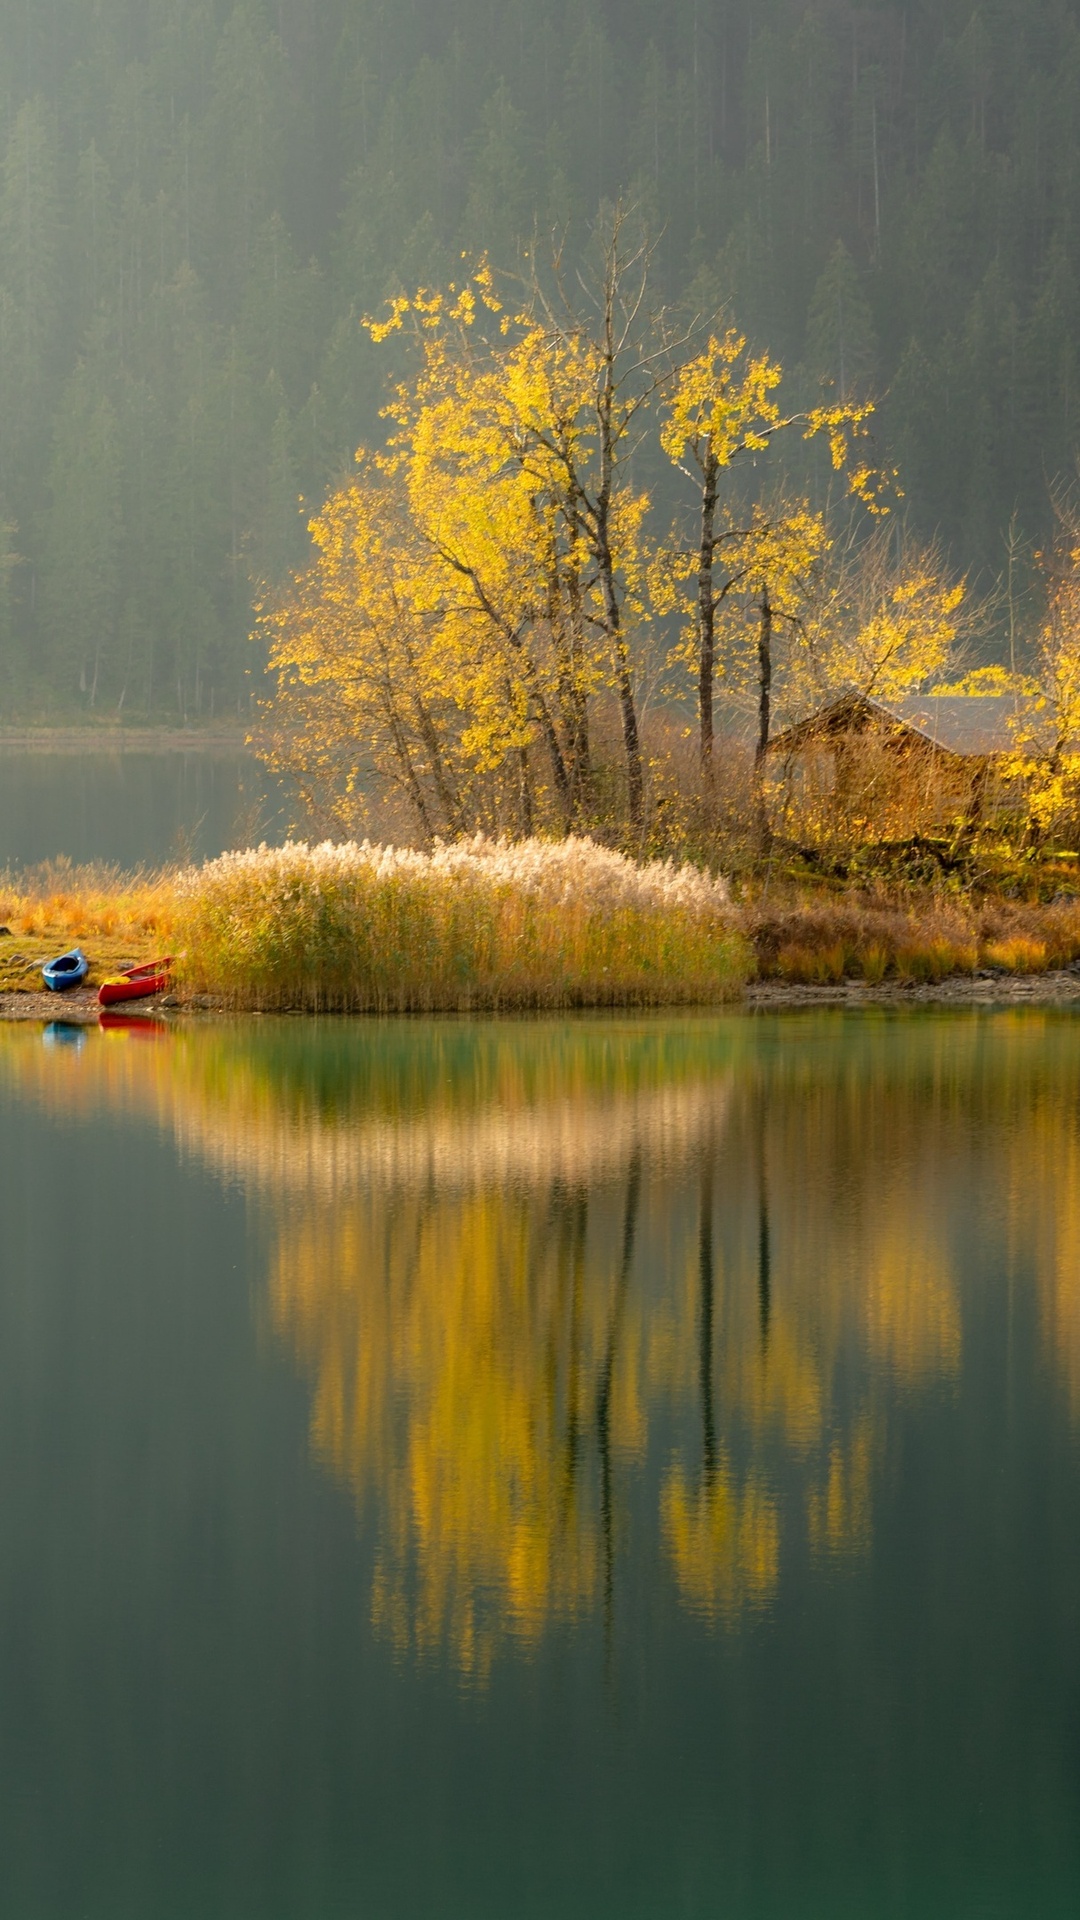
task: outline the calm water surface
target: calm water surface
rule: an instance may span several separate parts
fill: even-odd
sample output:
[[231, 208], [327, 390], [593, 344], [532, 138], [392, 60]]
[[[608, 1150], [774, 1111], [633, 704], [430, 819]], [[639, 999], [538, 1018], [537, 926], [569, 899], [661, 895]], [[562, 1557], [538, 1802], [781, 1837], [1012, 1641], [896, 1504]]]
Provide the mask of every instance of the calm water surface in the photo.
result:
[[631, 1917], [1073, 1916], [1080, 1908], [1080, 1025], [1070, 1015], [1030, 1012], [506, 1023], [287, 1023], [87, 1035], [0, 1028], [0, 1913], [18, 1920], [422, 1920]]
[[275, 845], [285, 837], [291, 810], [278, 782], [249, 754], [222, 751], [102, 752], [49, 752], [0, 748], [0, 869], [32, 866], [64, 855], [76, 864], [103, 861], [125, 868], [155, 867], [180, 859], [213, 858], [226, 849], [266, 840]]

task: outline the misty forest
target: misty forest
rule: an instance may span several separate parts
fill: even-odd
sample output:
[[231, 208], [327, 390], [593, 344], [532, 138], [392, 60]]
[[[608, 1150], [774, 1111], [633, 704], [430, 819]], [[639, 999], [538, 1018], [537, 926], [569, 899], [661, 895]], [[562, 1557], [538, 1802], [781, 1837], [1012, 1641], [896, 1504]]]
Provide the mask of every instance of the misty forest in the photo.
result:
[[381, 438], [388, 363], [361, 323], [399, 291], [450, 283], [463, 255], [511, 268], [538, 233], [584, 250], [599, 209], [621, 198], [655, 237], [652, 293], [675, 313], [722, 308], [755, 348], [779, 358], [806, 405], [823, 394], [875, 396], [874, 458], [901, 471], [907, 523], [972, 580], [988, 583], [1047, 536], [1053, 490], [1073, 469], [1076, 428], [1080, 140], [1071, 106], [1080, 73], [1080, 8], [1064, 0], [885, 0], [856, 7], [828, 0], [395, 0], [0, 0], [0, 718], [114, 713], [191, 721], [247, 715], [263, 661], [250, 639], [253, 601], [307, 560], [307, 522], [365, 444]]

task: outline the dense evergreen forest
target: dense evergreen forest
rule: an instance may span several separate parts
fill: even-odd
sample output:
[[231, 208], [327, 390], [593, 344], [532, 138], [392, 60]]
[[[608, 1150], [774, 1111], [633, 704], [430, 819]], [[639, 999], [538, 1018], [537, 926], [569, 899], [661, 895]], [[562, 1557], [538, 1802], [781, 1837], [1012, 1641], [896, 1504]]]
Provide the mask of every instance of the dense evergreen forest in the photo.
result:
[[1037, 540], [1047, 521], [1047, 484], [1073, 468], [1080, 409], [1076, 360], [1080, 301], [1080, 4], [1075, 0], [816, 0], [149, 0], [0, 0], [0, 714], [89, 710], [195, 718], [247, 709], [252, 593], [305, 555], [305, 515], [377, 426], [385, 366], [358, 323], [395, 288], [450, 277], [464, 249], [510, 263], [537, 219], [583, 234], [602, 199], [630, 195], [661, 234], [657, 270], [669, 301], [727, 300], [738, 323], [807, 382], [882, 393], [881, 432], [901, 465], [912, 520], [947, 543], [953, 562], [991, 575], [1002, 570], [1006, 530]]

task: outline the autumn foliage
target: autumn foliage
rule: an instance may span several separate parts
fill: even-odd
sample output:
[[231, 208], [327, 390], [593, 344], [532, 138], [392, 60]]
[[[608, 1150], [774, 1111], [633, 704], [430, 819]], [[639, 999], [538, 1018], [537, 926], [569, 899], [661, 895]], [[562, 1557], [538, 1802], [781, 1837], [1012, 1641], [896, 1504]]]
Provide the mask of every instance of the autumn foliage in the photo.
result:
[[[782, 369], [731, 328], [680, 325], [647, 305], [650, 251], [617, 210], [599, 238], [597, 277], [575, 306], [555, 265], [504, 299], [486, 262], [449, 289], [400, 296], [368, 332], [403, 364], [386, 407], [386, 444], [358, 453], [354, 470], [312, 522], [313, 565], [259, 615], [278, 689], [265, 712], [261, 751], [298, 780], [308, 804], [334, 831], [353, 831], [389, 791], [420, 841], [478, 830], [522, 835], [598, 830], [640, 852], [655, 836], [665, 777], [663, 752], [649, 751], [648, 705], [680, 732], [688, 698], [697, 699], [697, 768], [684, 799], [710, 801], [719, 692], [729, 713], [755, 705], [759, 762], [775, 707], [859, 661], [864, 680], [879, 677], [883, 656], [914, 685], [934, 669], [963, 588], [940, 579], [933, 558], [904, 548], [869, 610], [853, 585], [850, 512], [861, 513], [869, 529], [885, 510], [886, 481], [864, 458], [870, 407], [847, 402], [800, 409], [781, 405]], [[770, 454], [774, 483], [784, 478], [774, 446], [804, 471], [818, 440], [828, 452], [818, 480], [846, 501], [843, 538], [809, 489], [756, 491], [752, 464]], [[686, 498], [674, 525], [664, 530], [645, 472], [667, 459]]]
[[[450, 287], [399, 295], [366, 329], [392, 368], [383, 445], [365, 450], [311, 523], [313, 562], [258, 617], [275, 684], [255, 744], [272, 765], [294, 777], [312, 822], [338, 838], [361, 834], [430, 846], [477, 833], [523, 839], [589, 834], [638, 858], [671, 853], [745, 875], [791, 853], [848, 862], [863, 849], [932, 833], [956, 847], [991, 838], [1014, 849], [1080, 844], [1080, 516], [1066, 495], [1056, 498], [1057, 536], [1041, 562], [1043, 617], [1008, 666], [970, 668], [1001, 614], [1001, 596], [978, 597], [905, 522], [898, 476], [873, 465], [872, 406], [864, 399], [789, 400], [782, 367], [719, 314], [685, 317], [649, 305], [650, 248], [619, 208], [597, 229], [594, 278], [568, 290], [559, 256], [505, 284], [483, 260]], [[989, 759], [899, 751], [887, 714], [909, 695], [996, 695], [1008, 730]], [[776, 735], [851, 695], [886, 711], [884, 729], [784, 764]]]

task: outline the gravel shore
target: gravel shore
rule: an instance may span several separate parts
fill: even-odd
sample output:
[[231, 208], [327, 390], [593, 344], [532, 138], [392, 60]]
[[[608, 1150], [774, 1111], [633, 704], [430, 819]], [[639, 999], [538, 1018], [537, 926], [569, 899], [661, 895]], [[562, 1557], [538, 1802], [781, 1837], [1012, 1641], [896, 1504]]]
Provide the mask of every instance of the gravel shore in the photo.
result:
[[[895, 982], [872, 986], [857, 981], [816, 987], [773, 980], [752, 983], [745, 991], [743, 1003], [748, 1009], [772, 1012], [807, 1007], [925, 1006], [1071, 1005], [1080, 1001], [1080, 966], [1071, 969], [1032, 975], [1000, 974], [952, 977], [935, 984], [903, 985]], [[0, 992], [0, 1021], [61, 1021], [83, 1025], [95, 1025], [100, 1011], [95, 990], [83, 988], [57, 995], [47, 992]], [[182, 1011], [213, 1012], [212, 1004], [203, 996], [184, 1010], [172, 996], [131, 1003], [119, 1010], [145, 1014]]]
[[69, 1024], [95, 1025], [100, 1011], [96, 989], [74, 988], [59, 995], [45, 990], [38, 992], [9, 992], [0, 994], [0, 1019], [8, 1021], [44, 1021], [61, 1020]]
[[827, 1006], [853, 1007], [879, 1005], [900, 1006], [929, 1005], [987, 1006], [1002, 1005], [1065, 1005], [1080, 1001], [1080, 970], [1070, 969], [1037, 974], [992, 974], [953, 976], [937, 983], [904, 985], [894, 981], [871, 986], [861, 982], [844, 982], [834, 985], [798, 985], [774, 979], [753, 983], [746, 989], [745, 1004], [757, 1009], [778, 1010], [788, 1007]]

